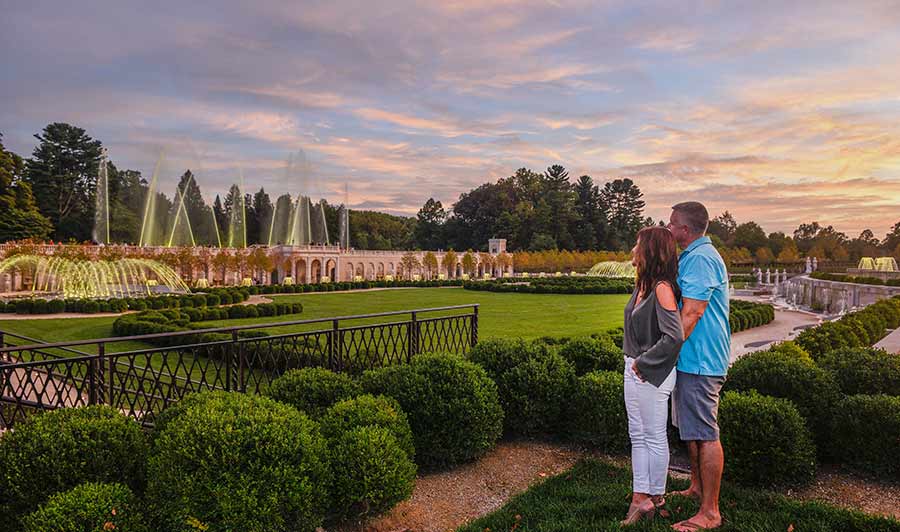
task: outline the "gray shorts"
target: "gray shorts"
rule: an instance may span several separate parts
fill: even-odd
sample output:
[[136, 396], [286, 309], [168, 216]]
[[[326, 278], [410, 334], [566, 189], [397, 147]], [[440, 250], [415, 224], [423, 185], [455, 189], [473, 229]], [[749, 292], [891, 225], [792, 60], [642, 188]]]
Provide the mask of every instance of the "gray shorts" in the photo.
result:
[[719, 376], [704, 376], [678, 371], [673, 397], [672, 422], [679, 430], [681, 441], [715, 441], [719, 439], [719, 429], [717, 421], [719, 398], [720, 391], [725, 381], [725, 377]]

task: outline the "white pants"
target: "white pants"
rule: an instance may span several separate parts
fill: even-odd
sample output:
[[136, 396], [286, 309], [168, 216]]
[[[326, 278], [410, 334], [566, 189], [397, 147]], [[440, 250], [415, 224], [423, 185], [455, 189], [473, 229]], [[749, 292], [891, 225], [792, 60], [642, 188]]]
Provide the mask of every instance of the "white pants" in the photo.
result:
[[659, 388], [640, 380], [635, 374], [632, 368], [634, 360], [626, 357], [624, 375], [624, 392], [632, 450], [633, 492], [654, 495], [661, 495], [665, 493], [669, 460], [670, 456], [667, 437], [668, 399], [676, 383], [676, 373], [674, 369]]

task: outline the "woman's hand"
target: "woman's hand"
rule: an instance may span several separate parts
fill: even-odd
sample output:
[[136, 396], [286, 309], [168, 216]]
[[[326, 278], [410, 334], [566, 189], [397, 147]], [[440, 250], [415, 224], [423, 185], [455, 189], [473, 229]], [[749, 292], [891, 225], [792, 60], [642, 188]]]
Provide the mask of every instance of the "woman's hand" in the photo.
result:
[[640, 380], [645, 383], [645, 379], [642, 376], [640, 372], [637, 364], [637, 360], [635, 360], [632, 365], [632, 369], [634, 373], [638, 378]]

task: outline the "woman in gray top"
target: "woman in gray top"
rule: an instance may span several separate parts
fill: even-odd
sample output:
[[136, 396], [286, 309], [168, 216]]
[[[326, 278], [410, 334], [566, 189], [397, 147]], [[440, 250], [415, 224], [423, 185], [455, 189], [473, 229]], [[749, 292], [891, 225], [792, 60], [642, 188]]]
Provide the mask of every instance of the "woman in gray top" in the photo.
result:
[[684, 337], [678, 305], [680, 291], [677, 284], [678, 258], [675, 239], [667, 229], [662, 227], [649, 227], [640, 231], [632, 254], [637, 273], [635, 290], [625, 308], [623, 349], [625, 354], [624, 391], [632, 448], [633, 492], [632, 501], [624, 524], [631, 524], [645, 517], [651, 517], [664, 502], [669, 456], [667, 435], [668, 399], [675, 385], [676, 375], [675, 367]]

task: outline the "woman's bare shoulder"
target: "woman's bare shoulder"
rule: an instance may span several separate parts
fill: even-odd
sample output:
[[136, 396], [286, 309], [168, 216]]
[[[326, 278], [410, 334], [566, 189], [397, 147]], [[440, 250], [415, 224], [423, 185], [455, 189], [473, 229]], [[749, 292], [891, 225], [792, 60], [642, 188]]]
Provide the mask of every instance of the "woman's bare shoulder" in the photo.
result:
[[658, 301], [662, 307], [668, 310], [677, 310], [677, 304], [675, 294], [672, 286], [667, 282], [658, 282], [655, 288], [655, 293]]

